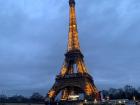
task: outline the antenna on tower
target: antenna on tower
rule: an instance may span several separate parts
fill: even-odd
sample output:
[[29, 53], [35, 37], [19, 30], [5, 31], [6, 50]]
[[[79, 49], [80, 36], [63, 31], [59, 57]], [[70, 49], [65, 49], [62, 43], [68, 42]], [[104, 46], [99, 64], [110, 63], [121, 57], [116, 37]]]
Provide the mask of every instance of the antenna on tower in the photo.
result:
[[75, 5], [75, 0], [69, 0], [69, 4], [70, 6]]

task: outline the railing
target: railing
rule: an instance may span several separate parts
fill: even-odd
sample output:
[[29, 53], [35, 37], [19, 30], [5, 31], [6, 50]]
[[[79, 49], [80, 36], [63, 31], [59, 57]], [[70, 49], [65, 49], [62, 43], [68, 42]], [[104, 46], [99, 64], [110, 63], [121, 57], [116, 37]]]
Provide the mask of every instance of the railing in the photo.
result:
[[64, 76], [60, 75], [58, 75], [57, 74], [56, 79], [62, 79], [73, 78], [77, 78], [86, 77], [92, 79], [92, 77], [87, 73], [79, 74], [81, 73], [71, 73], [73, 74], [68, 74]]

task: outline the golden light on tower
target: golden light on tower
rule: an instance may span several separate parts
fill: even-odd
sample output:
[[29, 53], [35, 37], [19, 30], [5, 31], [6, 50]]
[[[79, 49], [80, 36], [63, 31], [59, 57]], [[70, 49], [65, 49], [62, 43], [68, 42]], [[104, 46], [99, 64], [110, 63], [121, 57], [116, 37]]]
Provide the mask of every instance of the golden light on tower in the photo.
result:
[[78, 37], [77, 25], [76, 20], [75, 6], [75, 4], [71, 4], [73, 5], [70, 5], [70, 17], [69, 30], [68, 43], [68, 51], [75, 50], [75, 49], [79, 49], [80, 51], [80, 47]]
[[47, 94], [49, 94], [49, 98], [50, 98], [54, 97], [55, 93], [55, 92], [56, 91], [52, 90]]
[[81, 93], [84, 94], [84, 98], [83, 100], [99, 100], [99, 93], [95, 85], [92, 77], [88, 72], [88, 71], [84, 62], [84, 57], [80, 50], [80, 46], [79, 41], [77, 27], [76, 19], [75, 6], [75, 1], [73, 0], [69, 0], [70, 12], [69, 27], [68, 40], [67, 51], [65, 55], [65, 59], [59, 75], [56, 76], [55, 83], [50, 90], [47, 95], [47, 98], [52, 101], [51, 102], [55, 101], [55, 98], [58, 94], [59, 92], [61, 95], [61, 100], [65, 101], [69, 100], [73, 100], [78, 99], [78, 97]]

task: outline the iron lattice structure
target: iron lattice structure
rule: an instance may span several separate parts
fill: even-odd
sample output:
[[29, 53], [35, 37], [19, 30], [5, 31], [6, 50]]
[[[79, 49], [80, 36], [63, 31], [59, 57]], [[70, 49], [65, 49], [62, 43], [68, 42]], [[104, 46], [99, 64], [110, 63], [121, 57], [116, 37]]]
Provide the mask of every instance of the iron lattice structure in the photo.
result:
[[75, 8], [75, 1], [73, 0], [69, 0], [70, 14], [69, 30], [68, 39], [68, 44], [67, 51], [65, 55], [65, 60], [59, 75], [56, 76], [56, 79], [54, 84], [50, 90], [47, 95], [47, 100], [54, 102], [55, 101], [55, 97], [60, 93], [61, 90], [61, 100], [69, 100], [69, 96], [73, 95], [77, 95], [83, 93], [84, 95], [84, 99], [89, 100], [99, 100], [99, 93], [94, 83], [92, 76], [89, 75], [87, 71], [88, 71], [84, 62], [84, 57], [82, 53], [81, 53], [79, 41], [78, 36], [77, 26]]

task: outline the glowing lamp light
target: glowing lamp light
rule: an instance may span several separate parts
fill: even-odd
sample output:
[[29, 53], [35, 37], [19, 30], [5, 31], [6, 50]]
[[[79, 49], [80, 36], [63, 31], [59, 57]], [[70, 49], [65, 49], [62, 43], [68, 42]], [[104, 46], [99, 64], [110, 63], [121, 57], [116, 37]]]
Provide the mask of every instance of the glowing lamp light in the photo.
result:
[[119, 99], [118, 103], [121, 104], [122, 103]]
[[80, 95], [70, 95], [69, 98], [71, 100], [78, 100], [79, 96]]

